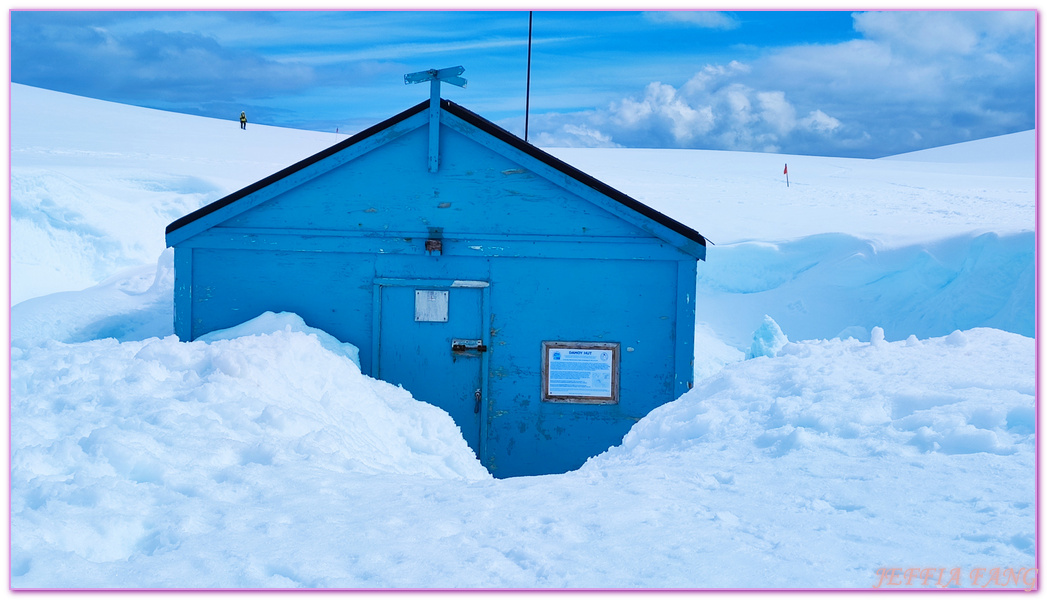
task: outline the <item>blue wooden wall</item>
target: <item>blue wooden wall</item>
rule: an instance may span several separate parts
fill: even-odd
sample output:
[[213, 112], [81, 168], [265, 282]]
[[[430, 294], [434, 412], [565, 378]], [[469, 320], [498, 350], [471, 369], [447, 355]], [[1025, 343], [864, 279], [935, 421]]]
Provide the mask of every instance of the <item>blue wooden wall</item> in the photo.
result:
[[[282, 180], [188, 230], [176, 246], [176, 330], [183, 339], [240, 323], [267, 310], [296, 312], [308, 323], [359, 347], [363, 372], [405, 385], [418, 398], [448, 409], [485, 465], [498, 477], [567, 471], [618, 442], [633, 423], [652, 409], [676, 398], [691, 387], [693, 368], [695, 257], [642, 220], [624, 219], [615, 206], [600, 206], [543, 165], [503, 149], [458, 122], [441, 128], [439, 172], [427, 172], [427, 132], [420, 119], [347, 160], [302, 178]], [[541, 343], [545, 341], [620, 342], [620, 403], [602, 405], [543, 402], [541, 398]], [[448, 322], [415, 322], [412, 297], [416, 289], [447, 291], [452, 302]], [[451, 354], [449, 339], [474, 336], [488, 347], [486, 354]], [[425, 252], [425, 239], [440, 236], [442, 253]]]

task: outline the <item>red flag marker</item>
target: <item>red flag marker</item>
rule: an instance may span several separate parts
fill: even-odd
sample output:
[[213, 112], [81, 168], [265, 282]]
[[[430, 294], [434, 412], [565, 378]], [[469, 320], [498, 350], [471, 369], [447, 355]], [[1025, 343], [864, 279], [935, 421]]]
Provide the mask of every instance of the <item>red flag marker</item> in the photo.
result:
[[783, 173], [785, 174], [787, 182], [787, 187], [789, 187], [788, 168], [787, 164], [786, 162], [785, 167]]

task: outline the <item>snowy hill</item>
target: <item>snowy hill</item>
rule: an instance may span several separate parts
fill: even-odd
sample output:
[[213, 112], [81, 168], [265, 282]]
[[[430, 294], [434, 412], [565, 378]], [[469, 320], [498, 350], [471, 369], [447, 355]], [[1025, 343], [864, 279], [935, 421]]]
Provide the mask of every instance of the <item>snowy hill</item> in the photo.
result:
[[1035, 170], [1036, 144], [1036, 132], [1031, 130], [1022, 132], [901, 154], [881, 159], [889, 161], [900, 160], [924, 163], [947, 163], [970, 165], [975, 169], [985, 168], [991, 173], [997, 175], [1010, 175], [1018, 177], [1028, 177], [1033, 175]]
[[1032, 131], [875, 161], [706, 151], [550, 149], [555, 155], [699, 230], [714, 242], [699, 270], [695, 389], [639, 421], [620, 444], [568, 474], [495, 480], [480, 466], [447, 414], [359, 371], [352, 349], [290, 314], [268, 315], [189, 344], [172, 337], [172, 260], [162, 236], [168, 222], [338, 141], [344, 136], [249, 125], [129, 107], [12, 85], [12, 223], [11, 574], [13, 587], [328, 588], [443, 587], [928, 588], [937, 586], [1035, 589], [1034, 181]]
[[48, 293], [83, 289], [100, 282], [122, 269], [153, 262], [164, 248], [163, 229], [173, 220], [337, 142], [345, 136], [252, 125], [242, 132], [236, 120], [224, 121], [110, 103], [12, 83], [11, 95], [12, 225], [12, 303]]

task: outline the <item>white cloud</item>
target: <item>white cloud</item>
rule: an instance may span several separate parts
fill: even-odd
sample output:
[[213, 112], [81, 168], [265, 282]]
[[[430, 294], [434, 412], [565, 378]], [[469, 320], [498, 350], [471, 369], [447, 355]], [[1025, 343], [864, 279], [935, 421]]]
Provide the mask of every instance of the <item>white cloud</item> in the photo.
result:
[[568, 124], [563, 126], [562, 130], [565, 135], [586, 147], [619, 147], [607, 135], [595, 129], [588, 127]]
[[671, 11], [655, 11], [643, 13], [645, 18], [654, 23], [677, 24], [695, 26], [703, 28], [729, 30], [739, 27], [740, 23], [734, 18], [726, 13], [717, 11]]
[[895, 50], [930, 55], [953, 54], [964, 55], [983, 51], [988, 47], [1016, 37], [1030, 36], [1034, 33], [1035, 23], [1029, 11], [887, 11], [858, 13], [853, 16], [855, 29], [868, 39], [887, 44]]
[[637, 99], [627, 98], [613, 104], [608, 110], [608, 121], [618, 129], [635, 132], [647, 131], [664, 138], [673, 146], [686, 146], [698, 136], [707, 132], [715, 124], [711, 108], [707, 106], [692, 106], [677, 91], [673, 86], [654, 81], [646, 87], [643, 98]]
[[964, 54], [971, 52], [978, 42], [978, 35], [965, 21], [959, 12], [896, 12], [890, 11], [858, 13], [853, 16], [855, 29], [865, 35], [867, 39], [889, 43], [893, 48], [914, 50], [923, 53], [934, 54], [942, 52]]
[[799, 124], [803, 129], [825, 135], [830, 134], [840, 128], [841, 122], [819, 110], [815, 110], [810, 112], [808, 116], [801, 120]]
[[833, 44], [810, 44], [774, 49], [745, 63], [737, 61], [704, 65], [680, 86], [658, 81], [577, 121], [588, 127], [587, 137], [627, 146], [706, 148], [875, 157], [1033, 128], [1035, 88], [1035, 13], [1031, 11], [925, 12], [899, 12], [854, 14], [855, 28], [866, 37]]
[[585, 121], [594, 117], [593, 113], [586, 113], [584, 119], [578, 119], [578, 115], [553, 114], [535, 115], [533, 124], [538, 132], [530, 138], [530, 142], [540, 147], [583, 147], [587, 148], [608, 147], [621, 147], [611, 137]]
[[759, 62], [758, 77], [784, 82], [791, 80], [803, 83], [815, 78], [824, 82], [839, 81], [850, 83], [863, 81], [870, 72], [879, 72], [903, 66], [897, 62], [888, 45], [867, 40], [853, 40], [831, 45], [803, 45], [783, 48], [761, 58]]
[[705, 65], [679, 89], [666, 83], [654, 82], [647, 85], [640, 96], [628, 97], [610, 104], [606, 109], [590, 112], [571, 123], [569, 115], [559, 115], [545, 135], [535, 138], [540, 145], [581, 146], [605, 146], [618, 145], [686, 148], [690, 147], [756, 151], [779, 151], [795, 133], [814, 134], [829, 138], [841, 129], [841, 121], [819, 109], [808, 110], [805, 118], [798, 118], [798, 110], [782, 90], [760, 90], [735, 80], [751, 72], [748, 65], [733, 62], [726, 65]]
[[785, 93], [781, 91], [771, 91], [767, 92], [758, 92], [756, 96], [760, 107], [760, 117], [770, 130], [780, 137], [788, 135], [796, 126], [796, 112], [792, 105], [785, 99]]
[[752, 104], [747, 94], [747, 89], [743, 86], [739, 84], [733, 84], [725, 89], [723, 93], [729, 113], [733, 121], [739, 125], [745, 125], [751, 122], [755, 118], [752, 114]]
[[747, 65], [734, 60], [726, 65], [706, 65], [687, 81], [682, 88], [684, 92], [689, 95], [696, 94], [715, 86], [730, 78], [749, 73], [752, 69]]

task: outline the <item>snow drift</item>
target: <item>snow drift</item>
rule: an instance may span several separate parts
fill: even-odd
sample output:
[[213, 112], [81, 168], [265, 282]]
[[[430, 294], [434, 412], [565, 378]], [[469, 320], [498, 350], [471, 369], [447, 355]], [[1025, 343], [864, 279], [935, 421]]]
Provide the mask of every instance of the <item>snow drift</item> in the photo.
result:
[[845, 234], [819, 234], [783, 243], [750, 242], [710, 247], [708, 263], [701, 266], [696, 301], [697, 319], [712, 323], [724, 341], [743, 348], [766, 313], [775, 320], [790, 339], [823, 339], [849, 335], [868, 342], [871, 328], [881, 326], [889, 340], [898, 340], [914, 334], [922, 338], [948, 335], [953, 330], [990, 327], [1032, 337], [1035, 329], [1035, 235], [1032, 231], [1005, 235], [990, 233], [959, 235], [924, 244], [880, 249], [875, 243]]
[[1031, 339], [997, 330], [979, 329], [928, 340], [859, 342], [854, 339], [789, 343], [775, 359], [764, 357], [729, 365], [678, 400], [653, 411], [616, 447], [568, 474], [493, 481], [480, 466], [445, 413], [411, 399], [403, 390], [363, 377], [350, 359], [326, 349], [313, 335], [285, 330], [221, 341], [181, 343], [172, 338], [120, 343], [106, 340], [14, 351], [12, 510], [13, 580], [16, 587], [829, 587], [872, 587], [879, 568], [952, 565], [965, 571], [988, 564], [1020, 568], [1034, 565], [1034, 389]]
[[154, 262], [164, 248], [163, 230], [169, 222], [331, 145], [347, 136], [255, 125], [241, 132], [238, 122], [180, 115], [163, 111], [120, 105], [11, 83], [11, 168], [12, 303], [59, 291], [79, 290], [94, 285], [122, 270]]

